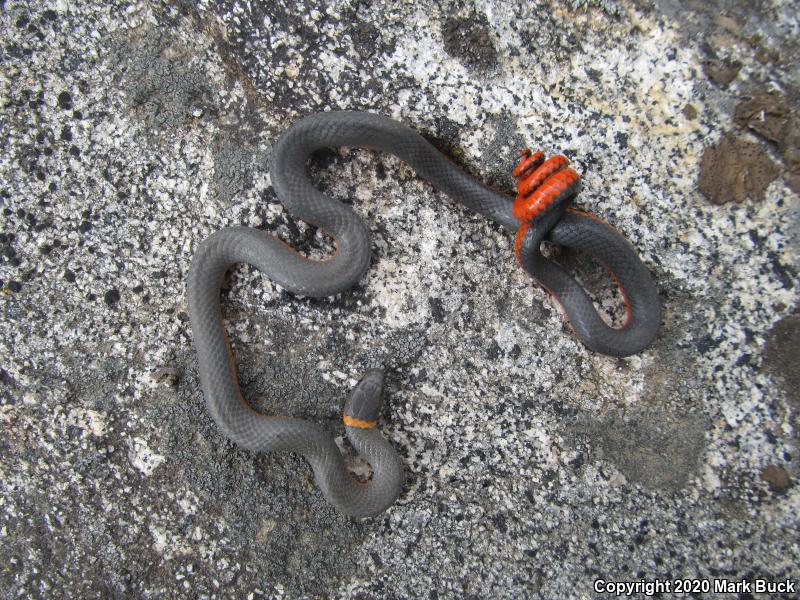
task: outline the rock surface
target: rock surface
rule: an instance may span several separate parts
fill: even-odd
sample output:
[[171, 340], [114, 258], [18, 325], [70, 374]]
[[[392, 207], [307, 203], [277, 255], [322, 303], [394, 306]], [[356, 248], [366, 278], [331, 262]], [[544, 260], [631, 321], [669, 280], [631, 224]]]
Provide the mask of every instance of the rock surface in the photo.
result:
[[[800, 86], [796, 5], [792, 1], [506, 1], [393, 3], [382, 1], [18, 2], [0, 1], [0, 303], [0, 595], [58, 597], [588, 597], [595, 582], [661, 578], [800, 579], [797, 367], [798, 257], [797, 134], [774, 127], [776, 119], [792, 124]], [[205, 410], [197, 378], [185, 297], [186, 274], [193, 250], [204, 237], [226, 225], [247, 225], [273, 232], [311, 257], [331, 251], [331, 239], [288, 215], [272, 191], [268, 168], [272, 143], [288, 125], [305, 114], [329, 109], [374, 110], [413, 125], [479, 179], [510, 191], [515, 152], [524, 145], [567, 154], [585, 178], [578, 204], [621, 228], [652, 271], [662, 296], [665, 322], [655, 344], [639, 356], [621, 360], [591, 354], [574, 337], [553, 302], [516, 267], [510, 235], [436, 192], [395, 158], [353, 148], [319, 153], [310, 169], [322, 190], [353, 205], [371, 226], [375, 259], [358, 287], [331, 300], [294, 298], [247, 266], [235, 269], [226, 281], [223, 305], [245, 395], [258, 409], [313, 418], [341, 436], [340, 406], [363, 370], [384, 364], [389, 378], [382, 428], [402, 456], [408, 478], [399, 502], [379, 518], [355, 522], [336, 513], [323, 500], [304, 461], [293, 455], [254, 456], [224, 440]], [[776, 176], [738, 203], [714, 205], [699, 192], [700, 158], [729, 134], [757, 147], [775, 166]], [[622, 303], [598, 265], [563, 253], [560, 258], [579, 272], [613, 322]], [[707, 77], [722, 65], [737, 65], [716, 82]], [[754, 101], [770, 100], [766, 123]]]

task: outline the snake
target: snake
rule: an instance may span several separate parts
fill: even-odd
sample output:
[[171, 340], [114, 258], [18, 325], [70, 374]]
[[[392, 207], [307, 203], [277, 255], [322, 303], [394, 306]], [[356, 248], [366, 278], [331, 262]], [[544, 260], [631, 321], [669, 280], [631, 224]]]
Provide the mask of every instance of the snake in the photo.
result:
[[[375, 368], [365, 373], [345, 403], [342, 417], [347, 437], [358, 454], [369, 463], [373, 476], [365, 483], [352, 476], [331, 432], [317, 423], [295, 417], [268, 415], [255, 411], [243, 397], [239, 387], [236, 365], [223, 321], [220, 292], [225, 273], [236, 263], [249, 263], [286, 290], [297, 295], [316, 297], [332, 296], [353, 287], [370, 267], [371, 255], [369, 228], [351, 207], [317, 190], [309, 175], [308, 162], [313, 153], [324, 148], [357, 147], [383, 151], [399, 157], [421, 177], [450, 198], [516, 234], [515, 253], [521, 266], [559, 302], [577, 336], [592, 351], [620, 357], [638, 353], [652, 341], [660, 324], [660, 305], [656, 285], [631, 244], [614, 228], [598, 217], [569, 207], [581, 184], [564, 157], [544, 160], [526, 150], [514, 174], [519, 177], [516, 200], [485, 185], [462, 170], [412, 127], [383, 116], [368, 112], [332, 111], [305, 116], [290, 126], [273, 146], [270, 174], [276, 196], [292, 216], [323, 229], [335, 241], [335, 252], [324, 260], [308, 259], [277, 237], [255, 228], [235, 226], [216, 231], [198, 245], [191, 260], [187, 281], [187, 299], [201, 386], [207, 409], [224, 435], [238, 445], [253, 452], [289, 451], [302, 455], [310, 465], [317, 485], [326, 500], [343, 514], [358, 518], [379, 515], [396, 501], [403, 487], [403, 467], [396, 451], [377, 426], [383, 400], [384, 372]], [[585, 290], [566, 270], [540, 252], [542, 241], [573, 248], [600, 260], [610, 271], [623, 295], [628, 319], [623, 327], [613, 329], [602, 320]]]

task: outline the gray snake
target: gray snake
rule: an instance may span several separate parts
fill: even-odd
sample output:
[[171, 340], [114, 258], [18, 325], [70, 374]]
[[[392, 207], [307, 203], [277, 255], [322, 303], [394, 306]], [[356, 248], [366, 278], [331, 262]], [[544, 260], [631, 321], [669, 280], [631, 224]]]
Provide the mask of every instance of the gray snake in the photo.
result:
[[[293, 417], [268, 416], [255, 412], [242, 397], [237, 380], [236, 368], [222, 321], [220, 289], [225, 272], [235, 263], [249, 263], [291, 293], [322, 298], [347, 290], [360, 279], [370, 264], [369, 228], [351, 208], [322, 194], [309, 179], [306, 165], [311, 154], [322, 148], [345, 146], [378, 149], [397, 155], [422, 177], [451, 198], [514, 232], [522, 225], [514, 213], [512, 199], [479, 183], [455, 165], [412, 128], [376, 114], [353, 112], [327, 112], [306, 117], [292, 125], [274, 146], [271, 170], [272, 185], [279, 199], [293, 216], [320, 227], [336, 241], [336, 252], [329, 260], [308, 260], [276, 237], [249, 227], [229, 227], [213, 233], [198, 246], [191, 262], [187, 287], [189, 312], [197, 354], [199, 375], [208, 410], [226, 437], [254, 452], [291, 451], [303, 455], [312, 467], [316, 482], [326, 499], [341, 512], [356, 517], [375, 516], [396, 501], [402, 486], [402, 467], [396, 452], [376, 427], [382, 398], [383, 373], [375, 369], [366, 373], [345, 405], [343, 418], [347, 435], [357, 452], [369, 462], [374, 473], [367, 484], [358, 483], [349, 473], [330, 432], [314, 423]], [[557, 196], [547, 196], [546, 210], [517, 236], [519, 262], [561, 303], [575, 332], [591, 350], [623, 357], [640, 351], [653, 339], [660, 323], [660, 304], [654, 283], [632, 246], [613, 228], [593, 216], [566, 208], [577, 187]], [[623, 292], [630, 317], [622, 329], [609, 328], [600, 318], [586, 293], [562, 268], [538, 253], [541, 240], [572, 247], [597, 258], [608, 266]]]

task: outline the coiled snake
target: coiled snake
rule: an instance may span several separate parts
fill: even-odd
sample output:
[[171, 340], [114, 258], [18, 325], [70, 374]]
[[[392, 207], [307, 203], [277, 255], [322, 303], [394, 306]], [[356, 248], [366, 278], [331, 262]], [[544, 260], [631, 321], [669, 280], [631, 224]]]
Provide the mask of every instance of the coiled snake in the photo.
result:
[[[360, 279], [370, 264], [369, 228], [351, 208], [319, 192], [308, 178], [307, 161], [313, 152], [322, 148], [344, 146], [380, 149], [403, 159], [418, 175], [455, 200], [518, 234], [515, 247], [519, 263], [561, 303], [576, 334], [592, 351], [624, 357], [644, 349], [654, 337], [660, 323], [660, 305], [656, 287], [632, 246], [612, 227], [590, 214], [566, 208], [578, 190], [578, 177], [560, 156], [543, 161], [543, 156], [525, 151], [515, 173], [519, 177], [517, 201], [486, 187], [459, 169], [412, 128], [378, 115], [358, 112], [325, 112], [304, 118], [289, 128], [274, 147], [271, 171], [272, 182], [279, 199], [293, 216], [320, 227], [336, 240], [336, 254], [324, 261], [307, 260], [277, 238], [256, 229], [235, 226], [215, 232], [198, 246], [190, 267], [187, 290], [190, 317], [198, 358], [199, 373], [207, 407], [224, 434], [236, 443], [255, 452], [286, 450], [301, 453], [312, 466], [316, 481], [326, 499], [345, 514], [360, 517], [378, 515], [395, 501], [402, 487], [402, 468], [395, 450], [376, 428], [382, 396], [383, 374], [377, 369], [366, 373], [345, 405], [343, 418], [349, 440], [373, 468], [372, 480], [362, 485], [349, 474], [331, 434], [317, 424], [297, 418], [265, 415], [253, 411], [240, 394], [235, 365], [223, 325], [219, 294], [223, 275], [235, 263], [250, 263], [275, 282], [293, 293], [316, 297], [329, 296], [350, 288]], [[543, 239], [587, 253], [608, 265], [625, 299], [629, 319], [622, 329], [611, 328], [600, 319], [588, 295], [570, 275], [538, 251]]]

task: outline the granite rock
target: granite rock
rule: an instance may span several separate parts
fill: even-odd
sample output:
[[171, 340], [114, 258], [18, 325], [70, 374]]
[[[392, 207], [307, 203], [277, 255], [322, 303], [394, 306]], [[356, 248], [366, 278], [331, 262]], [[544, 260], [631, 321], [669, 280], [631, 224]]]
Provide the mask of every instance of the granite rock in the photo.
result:
[[[796, 364], [798, 288], [798, 196], [788, 188], [794, 163], [752, 122], [734, 122], [741, 101], [778, 88], [791, 108], [799, 85], [796, 4], [788, 0], [737, 2], [484, 0], [464, 2], [173, 0], [89, 2], [7, 0], [0, 3], [0, 591], [2, 597], [204, 597], [369, 598], [591, 597], [595, 578], [616, 581], [662, 578], [800, 579], [800, 504]], [[291, 454], [253, 455], [226, 441], [207, 414], [198, 382], [185, 296], [187, 267], [200, 240], [224, 226], [247, 225], [271, 232], [313, 258], [333, 251], [331, 238], [287, 214], [270, 185], [269, 156], [276, 137], [302, 115], [333, 109], [376, 111], [412, 125], [474, 176], [510, 193], [516, 152], [523, 145], [566, 154], [585, 180], [578, 204], [624, 231], [653, 274], [664, 304], [663, 327], [651, 348], [626, 360], [592, 354], [575, 339], [554, 302], [518, 269], [511, 235], [436, 192], [394, 157], [356, 149], [332, 149], [314, 156], [310, 172], [322, 191], [353, 205], [372, 230], [373, 264], [356, 288], [323, 301], [295, 297], [244, 265], [227, 276], [221, 298], [244, 394], [259, 410], [313, 418], [341, 438], [340, 407], [362, 371], [383, 364], [388, 374], [382, 429], [402, 456], [407, 481], [399, 501], [379, 518], [357, 521], [340, 516], [324, 501], [304, 460]], [[773, 160], [781, 175], [764, 184], [760, 201], [713, 205], [697, 190], [702, 155], [737, 127], [736, 133]], [[624, 302], [595, 261], [552, 250], [590, 289], [609, 322], [620, 324]], [[706, 77], [708, 61], [741, 65], [724, 89]], [[370, 470], [343, 445], [351, 466], [364, 477]]]

